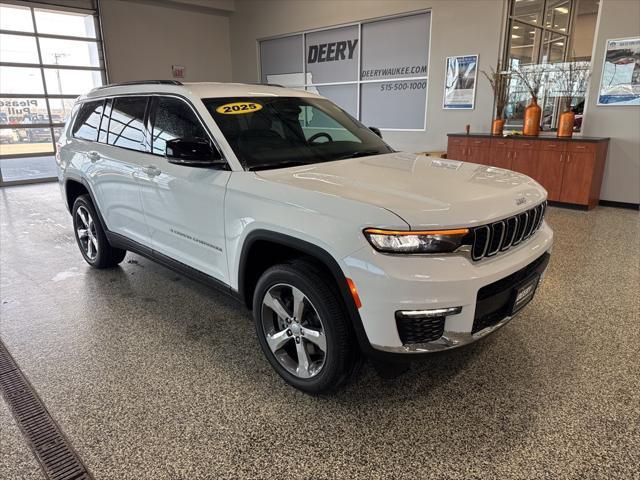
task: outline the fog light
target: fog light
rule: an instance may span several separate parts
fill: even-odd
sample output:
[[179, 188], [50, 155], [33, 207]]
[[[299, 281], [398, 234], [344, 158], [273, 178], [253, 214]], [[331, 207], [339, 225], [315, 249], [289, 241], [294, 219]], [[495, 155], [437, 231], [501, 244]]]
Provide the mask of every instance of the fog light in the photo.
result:
[[412, 310], [398, 311], [396, 314], [397, 316], [405, 318], [422, 318], [445, 317], [451, 315], [459, 314], [463, 308], [460, 306], [458, 307], [440, 308], [436, 309], [418, 310]]

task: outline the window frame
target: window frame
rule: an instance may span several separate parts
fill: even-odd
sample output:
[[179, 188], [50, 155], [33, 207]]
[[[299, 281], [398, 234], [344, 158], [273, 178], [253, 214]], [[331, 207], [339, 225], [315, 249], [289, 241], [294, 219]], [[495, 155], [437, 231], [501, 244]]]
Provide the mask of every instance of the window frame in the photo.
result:
[[[175, 98], [184, 103], [189, 107], [204, 130], [207, 135], [209, 140], [220, 156], [227, 164], [228, 168], [232, 168], [218, 141], [213, 134], [202, 117], [193, 104], [188, 98], [178, 94], [173, 93], [153, 92], [131, 92], [129, 93], [109, 95], [97, 97], [86, 98], [76, 104], [77, 110], [74, 115], [77, 119], [77, 114], [84, 103], [102, 100], [104, 101], [103, 111], [100, 122], [100, 129], [105, 118], [106, 106], [110, 102], [112, 109], [115, 99], [122, 97], [148, 97], [145, 114], [144, 123], [145, 132], [144, 139], [145, 151], [136, 150], [99, 141], [99, 129], [97, 139], [95, 142], [109, 147], [122, 149], [142, 154], [152, 155], [159, 158], [167, 159], [166, 155], [157, 154], [152, 152], [151, 146], [153, 125], [152, 120], [158, 103], [156, 99], [162, 97]], [[77, 140], [88, 142], [92, 141], [77, 138]], [[75, 117], [72, 122], [75, 124]], [[107, 141], [108, 139], [108, 129], [107, 131]], [[72, 135], [69, 136], [76, 138]]]
[[[0, 186], [56, 181], [57, 177], [50, 177], [5, 181], [2, 175], [2, 165], [4, 159], [11, 159], [45, 157], [54, 157], [57, 153], [58, 149], [56, 137], [56, 130], [65, 127], [65, 121], [53, 121], [52, 115], [51, 100], [75, 100], [81, 92], [77, 94], [51, 94], [48, 90], [45, 75], [46, 70], [59, 70], [99, 72], [102, 85], [107, 84], [109, 78], [107, 68], [102, 31], [101, 15], [97, 3], [93, 2], [94, 8], [82, 8], [35, 2], [28, 2], [17, 0], [0, 0], [0, 3], [10, 6], [21, 7], [29, 9], [33, 30], [29, 32], [16, 30], [0, 29], [0, 33], [4, 34], [35, 38], [39, 63], [0, 62], [1, 67], [35, 68], [39, 69], [42, 85], [42, 93], [33, 94], [23, 93], [0, 93], [0, 99], [5, 100], [20, 99], [31, 99], [44, 100], [48, 118], [48, 122], [33, 124], [21, 123], [1, 125], [0, 129], [44, 128], [49, 129], [51, 137], [51, 152], [17, 153], [0, 156]], [[99, 66], [68, 65], [57, 65], [43, 62], [43, 55], [40, 43], [40, 39], [50, 39], [71, 40], [95, 43], [97, 47]], [[43, 10], [56, 11], [62, 13], [79, 13], [93, 17], [95, 37], [87, 37], [39, 33], [36, 18], [36, 10]], [[73, 118], [73, 110], [68, 116], [69, 120]]]
[[[103, 105], [103, 112], [96, 142], [112, 147], [124, 149], [130, 151], [141, 153], [149, 153], [148, 148], [148, 134], [147, 121], [150, 110], [150, 99], [148, 95], [130, 94], [132, 95], [120, 95], [108, 98], [105, 98], [105, 102]], [[110, 129], [111, 125], [112, 115], [118, 99], [127, 98], [127, 97], [136, 98], [145, 98], [145, 103], [144, 112], [142, 118], [142, 123], [143, 127], [142, 132], [142, 138], [140, 143], [142, 150], [126, 147], [109, 142], [112, 134]], [[99, 142], [99, 134], [106, 111], [107, 100], [110, 101], [109, 117], [107, 127], [107, 137], [106, 142]], [[122, 137], [122, 133], [127, 128], [128, 124], [124, 124], [123, 128], [116, 139]]]
[[[106, 103], [105, 99], [98, 99], [94, 100], [90, 100], [80, 103], [77, 112], [75, 112], [73, 118], [69, 120], [73, 120], [71, 125], [70, 132], [70, 136], [76, 139], [91, 142], [98, 142], [101, 126], [102, 128], [102, 122], [104, 118]], [[78, 124], [80, 117], [79, 115], [81, 111], [83, 106], [90, 103], [97, 103], [102, 102], [102, 108], [98, 122], [98, 127], [96, 130], [96, 139], [92, 140], [80, 137], [76, 135], [76, 134], [80, 127]]]
[[[506, 70], [511, 70], [515, 67], [511, 62], [512, 33], [514, 24], [518, 23], [535, 30], [533, 49], [532, 63], [522, 65], [543, 64], [542, 57], [545, 50], [545, 39], [549, 33], [552, 39], [554, 35], [563, 37], [564, 41], [562, 59], [551, 61], [547, 58], [545, 64], [552, 64], [562, 62], [567, 62], [570, 56], [570, 47], [573, 40], [573, 29], [577, 12], [578, 0], [568, 0], [569, 8], [567, 23], [565, 31], [545, 26], [548, 5], [555, 0], [543, 0], [538, 13], [542, 14], [540, 24], [520, 19], [515, 16], [516, 0], [509, 0], [506, 18], [505, 38], [503, 44], [502, 64]], [[547, 132], [553, 132], [557, 130], [557, 123], [559, 119], [559, 113], [560, 99], [556, 98], [553, 102], [553, 109], [551, 122], [552, 128]], [[505, 130], [521, 128], [519, 124], [509, 123], [505, 120]], [[543, 117], [546, 101], [546, 97], [539, 99], [539, 103], [543, 109]], [[576, 133], [580, 133], [584, 127], [583, 121], [583, 127]], [[555, 41], [551, 40], [549, 44]]]
[[[362, 85], [370, 83], [385, 83], [421, 81], [426, 81], [424, 108], [424, 116], [422, 128], [380, 128], [381, 131], [398, 132], [427, 132], [428, 101], [430, 84], [430, 66], [432, 58], [433, 13], [432, 9], [428, 8], [379, 17], [375, 17], [352, 22], [305, 30], [256, 39], [258, 70], [258, 84], [262, 84], [262, 72], [261, 43], [266, 41], [296, 36], [300, 35], [302, 44], [302, 74], [305, 84], [290, 86], [285, 88], [300, 89], [307, 92], [309, 87], [321, 87], [341, 85], [356, 85], [356, 119], [361, 122]], [[381, 79], [362, 80], [362, 26], [368, 24], [383, 21], [428, 14], [428, 28], [429, 26], [426, 71], [426, 75], [422, 76], [402, 77], [393, 77]], [[352, 81], [326, 82], [309, 84], [306, 82], [307, 74], [306, 56], [307, 34], [328, 31], [340, 28], [354, 26], [358, 27], [358, 46], [357, 79]]]
[[[534, 57], [534, 63], [542, 63], [541, 56], [544, 50], [545, 37], [548, 32], [554, 35], [559, 35], [564, 37], [564, 50], [561, 61], [566, 61], [569, 55], [569, 40], [571, 40], [576, 12], [577, 0], [567, 0], [569, 3], [569, 16], [567, 24], [564, 31], [545, 26], [544, 23], [548, 3], [554, 0], [542, 0], [542, 6], [540, 10], [543, 14], [541, 25], [520, 19], [515, 16], [516, 0], [509, 0], [507, 14], [506, 37], [504, 42], [505, 47], [503, 59], [503, 63], [508, 69], [512, 68], [511, 63], [509, 61], [512, 43], [512, 31], [514, 23], [520, 23], [535, 29], [540, 34], [535, 36], [539, 41], [533, 45], [534, 49], [533, 59]], [[555, 62], [546, 62], [550, 64]]]
[[217, 149], [222, 158], [224, 157], [218, 144], [214, 139], [214, 137], [203, 121], [198, 113], [189, 101], [182, 97], [175, 95], [153, 95], [149, 103], [149, 109], [146, 127], [147, 127], [147, 136], [146, 141], [149, 147], [149, 153], [155, 156], [167, 158], [165, 154], [154, 153], [153, 148], [153, 130], [155, 123], [156, 115], [160, 100], [163, 98], [173, 98], [187, 105], [200, 125], [213, 147]]

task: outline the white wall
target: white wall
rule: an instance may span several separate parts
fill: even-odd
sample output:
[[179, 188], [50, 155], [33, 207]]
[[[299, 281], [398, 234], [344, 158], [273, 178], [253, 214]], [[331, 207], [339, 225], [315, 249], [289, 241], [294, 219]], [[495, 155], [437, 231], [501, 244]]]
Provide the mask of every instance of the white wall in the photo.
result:
[[[445, 150], [447, 141], [446, 133], [463, 131], [466, 124], [470, 124], [472, 131], [487, 132], [490, 128], [493, 100], [491, 91], [485, 79], [479, 77], [475, 111], [458, 111], [442, 110], [445, 57], [462, 54], [480, 54], [480, 70], [487, 70], [496, 63], [503, 40], [505, 0], [237, 0], [231, 19], [231, 40], [233, 80], [241, 82], [258, 82], [259, 78], [257, 39], [423, 9], [431, 9], [432, 15], [431, 55], [429, 69], [427, 132], [385, 132], [385, 139], [396, 148], [410, 151]], [[596, 107], [596, 90], [600, 77], [606, 39], [640, 34], [640, 0], [602, 0], [602, 11], [595, 49], [593, 83], [588, 100], [584, 135], [612, 137], [601, 199], [640, 204], [640, 107]]]
[[611, 137], [601, 199], [639, 204], [640, 200], [640, 106], [597, 106], [598, 89], [601, 77], [607, 39], [621, 38], [640, 35], [640, 1], [632, 0], [602, 0], [598, 31], [596, 35], [595, 51], [593, 59], [593, 73], [585, 117], [584, 135]]
[[257, 54], [257, 39], [272, 36], [418, 10], [431, 9], [431, 52], [429, 69], [427, 127], [427, 132], [384, 132], [385, 139], [394, 147], [409, 151], [446, 150], [446, 133], [463, 131], [466, 124], [470, 124], [472, 131], [489, 131], [493, 99], [489, 85], [484, 78], [480, 79], [476, 96], [476, 108], [472, 111], [460, 111], [442, 110], [442, 100], [445, 70], [445, 56], [479, 54], [480, 69], [487, 70], [497, 62], [501, 33], [504, 4], [502, 0], [316, 0], [238, 0], [235, 5], [235, 12], [231, 17], [232, 58], [233, 80], [241, 82], [259, 82], [259, 72]]
[[181, 65], [186, 67], [184, 81], [231, 81], [231, 65], [229, 20], [234, 4], [232, 0], [180, 0], [168, 1], [102, 0], [101, 9], [107, 61], [111, 82], [148, 79], [172, 79], [171, 65]]
[[[429, 70], [427, 132], [385, 132], [385, 138], [396, 148], [411, 151], [446, 150], [446, 133], [462, 131], [467, 123], [473, 131], [488, 132], [491, 120], [492, 94], [485, 78], [479, 77], [475, 111], [442, 111], [445, 56], [479, 53], [481, 71], [495, 65], [501, 47], [505, 2], [501, 0], [146, 0], [102, 0], [102, 17], [111, 82], [141, 79], [171, 79], [171, 64], [185, 65], [186, 69], [185, 81], [259, 81], [257, 39], [400, 13], [430, 9], [432, 14], [431, 52]], [[606, 39], [640, 35], [640, 0], [603, 0], [596, 36], [593, 79], [587, 104], [583, 135], [612, 137], [601, 199], [640, 204], [640, 107], [605, 107], [596, 105], [598, 84], [600, 79]]]

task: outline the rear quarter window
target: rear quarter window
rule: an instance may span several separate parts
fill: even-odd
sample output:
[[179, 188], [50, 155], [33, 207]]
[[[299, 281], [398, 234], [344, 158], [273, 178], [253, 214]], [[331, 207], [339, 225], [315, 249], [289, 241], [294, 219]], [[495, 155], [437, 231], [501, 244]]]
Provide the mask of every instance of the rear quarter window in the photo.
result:
[[98, 131], [103, 110], [104, 100], [98, 101], [86, 102], [81, 105], [72, 130], [72, 136], [83, 140], [96, 141], [97, 139]]

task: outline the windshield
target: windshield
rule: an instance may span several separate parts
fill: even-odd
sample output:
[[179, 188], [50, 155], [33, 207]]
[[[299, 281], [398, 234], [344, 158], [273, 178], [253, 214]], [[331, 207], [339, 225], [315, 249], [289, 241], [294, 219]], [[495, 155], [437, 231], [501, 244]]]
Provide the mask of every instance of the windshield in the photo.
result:
[[244, 168], [248, 170], [258, 170], [310, 164], [369, 155], [375, 155], [393, 152], [378, 136], [331, 102], [324, 99], [293, 97], [235, 97], [202, 99], [204, 103]]

